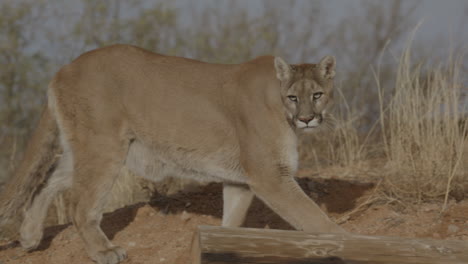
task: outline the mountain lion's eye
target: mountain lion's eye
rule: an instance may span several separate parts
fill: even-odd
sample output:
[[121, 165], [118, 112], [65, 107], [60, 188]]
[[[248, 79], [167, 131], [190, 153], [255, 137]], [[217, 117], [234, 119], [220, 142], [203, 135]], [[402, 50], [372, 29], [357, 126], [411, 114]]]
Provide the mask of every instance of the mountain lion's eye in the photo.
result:
[[291, 96], [287, 96], [291, 101], [296, 102], [298, 101], [297, 96], [289, 95]]
[[314, 93], [313, 96], [314, 99], [318, 99], [324, 94], [321, 92], [316, 92], [318, 93]]

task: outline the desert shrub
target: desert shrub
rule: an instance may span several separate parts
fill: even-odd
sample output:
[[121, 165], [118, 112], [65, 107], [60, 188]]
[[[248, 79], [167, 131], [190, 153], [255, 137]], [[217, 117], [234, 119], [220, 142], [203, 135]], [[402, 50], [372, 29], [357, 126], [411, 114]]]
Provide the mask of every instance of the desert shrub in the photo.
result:
[[411, 57], [411, 49], [410, 44], [400, 59], [394, 89], [388, 103], [385, 103], [384, 94], [380, 89], [382, 142], [387, 162], [383, 172], [385, 191], [392, 197], [404, 200], [419, 201], [443, 197], [446, 201], [451, 191], [463, 189], [463, 183], [468, 182], [467, 158], [467, 124], [460, 121], [466, 119], [466, 105], [463, 107], [463, 91], [467, 89], [460, 78], [463, 56], [449, 56], [445, 62], [432, 66], [423, 63], [415, 64]]

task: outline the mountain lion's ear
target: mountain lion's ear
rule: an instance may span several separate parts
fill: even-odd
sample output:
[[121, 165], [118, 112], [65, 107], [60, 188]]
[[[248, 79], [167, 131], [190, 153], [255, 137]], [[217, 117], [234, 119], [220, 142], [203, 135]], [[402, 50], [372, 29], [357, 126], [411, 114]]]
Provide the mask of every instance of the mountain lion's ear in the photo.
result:
[[274, 61], [274, 65], [276, 70], [276, 74], [277, 78], [281, 81], [287, 81], [291, 78], [292, 74], [292, 70], [291, 66], [287, 63], [281, 58], [279, 57], [275, 57]]
[[334, 57], [332, 56], [326, 56], [319, 62], [318, 66], [320, 73], [321, 76], [325, 79], [332, 79], [335, 75], [335, 70], [336, 62]]

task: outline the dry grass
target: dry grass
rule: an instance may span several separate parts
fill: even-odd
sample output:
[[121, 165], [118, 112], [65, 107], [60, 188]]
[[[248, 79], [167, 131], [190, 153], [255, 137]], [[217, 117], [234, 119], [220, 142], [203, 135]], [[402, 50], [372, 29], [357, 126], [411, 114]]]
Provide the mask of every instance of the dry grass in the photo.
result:
[[468, 109], [463, 100], [468, 96], [465, 81], [462, 74], [464, 54], [449, 57], [434, 67], [412, 61], [411, 38], [397, 65], [394, 85], [385, 89], [381, 86], [379, 68], [374, 73], [380, 104], [379, 119], [375, 125], [363, 132], [358, 129], [360, 120], [364, 115], [346, 104], [346, 99], [340, 92], [336, 103], [340, 106], [335, 113], [334, 130], [316, 134], [312, 139], [303, 139], [303, 148], [301, 158], [306, 167], [320, 170], [326, 167], [340, 166], [351, 171], [353, 175], [361, 171], [361, 164], [379, 174], [380, 188], [385, 198], [405, 204], [438, 199], [443, 199], [446, 203], [451, 196], [461, 200], [468, 192]]
[[339, 97], [340, 97], [338, 101], [343, 105], [337, 112], [334, 117], [335, 126], [332, 135], [327, 142], [327, 151], [330, 159], [335, 164], [345, 167], [355, 167], [368, 158], [368, 148], [367, 143], [368, 135], [362, 135], [359, 132], [359, 123], [364, 114], [349, 106], [343, 94], [338, 89]]
[[[448, 58], [444, 65], [426, 69], [421, 65], [414, 66], [411, 60], [411, 48], [407, 48], [400, 60], [397, 76], [393, 93], [388, 104], [384, 103], [385, 94], [378, 84], [381, 105], [380, 122], [382, 134], [382, 144], [387, 161], [384, 171], [384, 177], [383, 186], [386, 193], [392, 197], [401, 200], [420, 202], [424, 200], [444, 197], [446, 202], [450, 193], [454, 190], [463, 191], [463, 183], [468, 182], [468, 173], [466, 165], [467, 136], [466, 138], [467, 127], [466, 122], [460, 122], [466, 118], [466, 109], [461, 108], [463, 87], [460, 77], [461, 63], [463, 56]], [[376, 75], [378, 81], [378, 71]]]

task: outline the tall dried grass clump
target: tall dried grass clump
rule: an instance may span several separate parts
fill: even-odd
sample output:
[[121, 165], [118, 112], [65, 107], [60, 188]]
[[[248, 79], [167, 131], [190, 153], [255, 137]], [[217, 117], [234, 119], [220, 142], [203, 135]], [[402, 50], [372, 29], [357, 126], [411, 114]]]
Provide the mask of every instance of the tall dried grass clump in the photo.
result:
[[354, 168], [357, 166], [368, 157], [368, 150], [366, 142], [367, 137], [363, 137], [365, 133], [359, 132], [359, 123], [363, 117], [363, 113], [359, 112], [355, 107], [351, 107], [347, 102], [347, 100], [341, 90], [338, 90], [339, 97], [336, 103], [341, 105], [333, 115], [333, 120], [334, 126], [331, 135], [327, 141], [327, 154], [334, 164], [345, 167]]
[[455, 190], [463, 192], [463, 184], [468, 182], [467, 157], [467, 122], [463, 122], [466, 118], [467, 109], [463, 102], [464, 85], [460, 75], [462, 56], [448, 58], [444, 65], [428, 68], [421, 64], [414, 66], [411, 60], [411, 50], [410, 45], [403, 54], [399, 64], [394, 89], [388, 105], [384, 105], [385, 96], [379, 86], [381, 109], [380, 123], [382, 131], [384, 149], [387, 162], [386, 167], [383, 171], [383, 184], [386, 193], [395, 198], [402, 200], [420, 201], [444, 197], [446, 203], [450, 193]]

